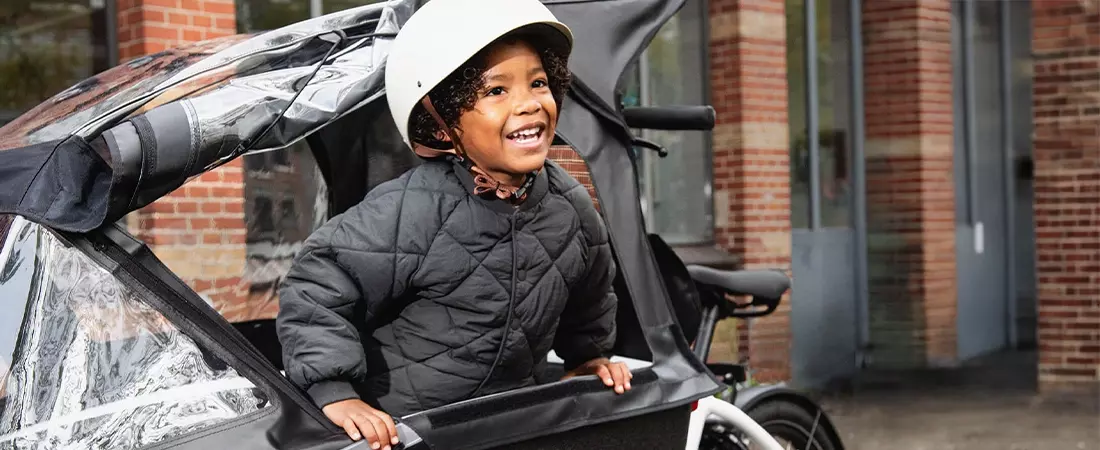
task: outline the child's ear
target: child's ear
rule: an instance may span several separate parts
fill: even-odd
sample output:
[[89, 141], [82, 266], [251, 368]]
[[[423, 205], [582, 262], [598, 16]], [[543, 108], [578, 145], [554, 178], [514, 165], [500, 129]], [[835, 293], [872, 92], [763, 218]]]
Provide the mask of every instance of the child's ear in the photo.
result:
[[441, 129], [437, 129], [433, 135], [435, 138], [443, 142], [451, 142], [450, 136], [442, 130]]

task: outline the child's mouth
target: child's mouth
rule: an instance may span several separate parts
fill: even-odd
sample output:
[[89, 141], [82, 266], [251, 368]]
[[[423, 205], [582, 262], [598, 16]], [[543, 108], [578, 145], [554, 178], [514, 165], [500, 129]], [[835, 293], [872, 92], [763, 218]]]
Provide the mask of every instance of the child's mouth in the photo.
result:
[[514, 142], [518, 145], [523, 146], [534, 144], [540, 141], [545, 127], [542, 125], [535, 125], [518, 130], [507, 135], [506, 137]]

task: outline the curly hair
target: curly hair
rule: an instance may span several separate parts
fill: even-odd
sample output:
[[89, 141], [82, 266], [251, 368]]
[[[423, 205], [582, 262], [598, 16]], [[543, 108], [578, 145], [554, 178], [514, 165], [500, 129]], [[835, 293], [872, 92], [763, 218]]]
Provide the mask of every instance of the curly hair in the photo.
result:
[[[538, 53], [547, 76], [548, 84], [559, 111], [571, 81], [571, 74], [567, 66], [568, 56], [560, 47], [547, 38], [545, 34], [535, 33], [528, 29], [521, 29], [496, 40], [450, 74], [429, 92], [433, 105], [445, 123], [455, 129], [462, 114], [473, 109], [485, 84], [484, 76], [486, 69], [488, 53], [492, 47], [502, 44], [513, 44], [523, 42], [532, 46]], [[417, 104], [412, 111], [409, 124], [411, 141], [433, 148], [442, 149], [452, 148], [451, 144], [438, 138], [440, 128], [435, 120], [422, 105]]]

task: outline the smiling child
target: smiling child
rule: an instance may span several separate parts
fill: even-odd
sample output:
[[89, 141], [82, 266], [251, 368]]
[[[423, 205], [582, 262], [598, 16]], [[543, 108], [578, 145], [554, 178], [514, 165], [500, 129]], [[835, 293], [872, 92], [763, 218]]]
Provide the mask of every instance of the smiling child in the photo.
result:
[[547, 158], [570, 77], [567, 64], [573, 41], [570, 31], [536, 0], [431, 0], [410, 18], [392, 43], [386, 70], [386, 89], [391, 112], [405, 142], [423, 158], [425, 163], [370, 191], [358, 205], [333, 218], [308, 239], [281, 288], [278, 327], [288, 378], [307, 391], [327, 416], [355, 439], [366, 437], [377, 449], [398, 443], [391, 416], [401, 416], [484, 395], [535, 385], [537, 369], [552, 349], [564, 359], [569, 376], [596, 375], [619, 394], [630, 389], [631, 374], [625, 365], [607, 359], [614, 343], [616, 300], [612, 287], [615, 269], [608, 233], [585, 188]]

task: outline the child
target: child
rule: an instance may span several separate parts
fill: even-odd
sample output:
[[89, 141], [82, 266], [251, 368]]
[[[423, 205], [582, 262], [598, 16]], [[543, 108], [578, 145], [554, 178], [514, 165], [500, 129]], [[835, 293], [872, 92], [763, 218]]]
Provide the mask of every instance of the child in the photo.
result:
[[546, 158], [570, 76], [567, 63], [573, 36], [538, 0], [432, 0], [413, 15], [392, 43], [386, 71], [387, 96], [394, 119], [406, 143], [425, 159], [425, 163], [370, 191], [359, 205], [332, 219], [309, 238], [281, 288], [278, 327], [287, 375], [320, 405], [327, 416], [357, 440], [365, 436], [375, 449], [398, 443], [392, 418], [480, 396], [535, 385], [536, 369], [552, 348], [564, 359], [569, 376], [597, 375], [620, 395], [631, 387], [627, 366], [606, 359], [614, 343], [616, 299], [612, 287], [615, 269], [607, 231], [584, 187]]

